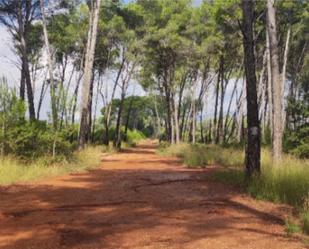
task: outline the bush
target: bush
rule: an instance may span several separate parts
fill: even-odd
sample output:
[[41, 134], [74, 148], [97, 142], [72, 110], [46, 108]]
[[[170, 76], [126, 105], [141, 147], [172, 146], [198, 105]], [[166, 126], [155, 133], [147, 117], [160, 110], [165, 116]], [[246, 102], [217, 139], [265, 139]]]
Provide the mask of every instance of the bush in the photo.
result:
[[24, 121], [22, 125], [15, 126], [11, 127], [7, 130], [6, 141], [6, 153], [11, 154], [23, 159], [33, 159], [44, 156], [48, 156], [53, 154], [53, 147], [54, 141], [56, 144], [56, 155], [61, 155], [69, 157], [73, 151], [76, 147], [76, 143], [71, 143], [70, 141], [71, 137], [75, 131], [68, 128], [55, 133], [51, 127], [45, 122], [41, 121], [29, 121], [31, 122]]
[[136, 130], [129, 130], [129, 128], [127, 132], [126, 143], [129, 144], [131, 146], [135, 146], [136, 144], [137, 143], [142, 140], [146, 138], [144, 134], [140, 131]]
[[309, 124], [305, 124], [301, 126], [295, 131], [286, 133], [285, 135], [284, 144], [284, 148], [286, 152], [290, 152], [301, 158], [309, 158]]
[[26, 121], [25, 116], [26, 110], [25, 103], [18, 98], [15, 89], [10, 89], [5, 79], [1, 79], [0, 84], [0, 152], [2, 156], [9, 154], [24, 160], [32, 160], [41, 157], [49, 156], [53, 154], [53, 145], [55, 144], [56, 155], [67, 157], [71, 156], [73, 151], [76, 147], [76, 143], [71, 141], [76, 141], [77, 133], [77, 129], [73, 127], [67, 127], [56, 133], [54, 132], [53, 128], [44, 121]]

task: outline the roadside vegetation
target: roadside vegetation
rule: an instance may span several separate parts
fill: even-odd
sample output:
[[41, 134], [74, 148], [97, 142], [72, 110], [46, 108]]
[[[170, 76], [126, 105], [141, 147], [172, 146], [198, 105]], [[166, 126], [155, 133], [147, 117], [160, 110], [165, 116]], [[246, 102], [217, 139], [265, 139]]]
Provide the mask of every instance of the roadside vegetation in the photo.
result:
[[[98, 124], [98, 128], [89, 137], [89, 144], [84, 150], [78, 151], [77, 148], [78, 126], [75, 124], [70, 124], [64, 125], [55, 132], [52, 125], [46, 121], [34, 120], [28, 120], [25, 118], [26, 114], [26, 104], [18, 98], [15, 89], [9, 88], [5, 79], [2, 79], [0, 86], [0, 99], [1, 103], [0, 110], [0, 123], [1, 127], [0, 134], [0, 184], [8, 184], [20, 182], [33, 181], [46, 177], [59, 175], [67, 173], [85, 170], [99, 165], [102, 152], [111, 152], [117, 150], [112, 146], [103, 144], [103, 130]], [[126, 127], [122, 127], [121, 132], [123, 139], [123, 146], [133, 146], [146, 136], [142, 132]], [[115, 128], [111, 127], [109, 140], [113, 140], [114, 133]]]
[[44, 178], [62, 175], [75, 172], [80, 172], [94, 168], [99, 166], [101, 161], [103, 152], [111, 152], [108, 148], [100, 146], [92, 147], [94, 146], [89, 146], [82, 151], [73, 153], [70, 158], [65, 159], [61, 158], [54, 159], [49, 157], [43, 157], [26, 163], [16, 158], [12, 157], [0, 157], [0, 185], [4, 185], [17, 183], [32, 182], [43, 179]]
[[[165, 156], [175, 156], [181, 159], [186, 166], [191, 167], [206, 167], [210, 165], [222, 166], [222, 169], [214, 172], [212, 176], [214, 180], [220, 181], [224, 183], [237, 185], [254, 197], [258, 199], [267, 200], [289, 204], [295, 207], [299, 211], [302, 222], [303, 231], [307, 233], [309, 232], [309, 159], [301, 159], [293, 155], [287, 154], [283, 154], [283, 159], [280, 164], [274, 167], [270, 150], [266, 148], [262, 149], [261, 158], [261, 175], [258, 177], [253, 177], [248, 183], [243, 168], [244, 160], [245, 156], [244, 152], [241, 148], [223, 147], [216, 145], [211, 145], [197, 144], [193, 145], [184, 143], [182, 144], [169, 146], [168, 144], [161, 144], [158, 153]], [[293, 231], [298, 229], [291, 228]]]
[[[24, 156], [9, 155], [0, 157], [0, 185], [28, 182], [33, 182], [44, 178], [62, 175], [76, 172], [80, 172], [98, 167], [101, 163], [102, 155], [104, 153], [115, 153], [118, 151], [113, 146], [97, 145], [90, 145], [79, 151], [77, 150], [73, 150], [66, 154], [58, 154], [55, 158], [47, 154], [29, 158]], [[134, 147], [141, 140], [145, 139], [145, 135], [139, 131], [133, 130], [134, 131], [129, 130], [127, 133], [127, 137], [126, 142], [123, 143], [123, 147]]]

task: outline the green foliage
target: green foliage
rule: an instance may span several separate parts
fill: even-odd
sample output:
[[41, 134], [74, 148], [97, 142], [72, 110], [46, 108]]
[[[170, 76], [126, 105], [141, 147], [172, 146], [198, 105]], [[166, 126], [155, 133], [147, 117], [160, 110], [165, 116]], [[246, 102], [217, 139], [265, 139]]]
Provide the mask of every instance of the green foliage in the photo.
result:
[[309, 158], [309, 125], [308, 121], [309, 117], [309, 88], [308, 84], [309, 80], [309, 72], [305, 72], [301, 78], [301, 86], [298, 100], [290, 99], [288, 103], [287, 113], [290, 113], [291, 115], [293, 126], [289, 128], [286, 132], [284, 142], [284, 147], [287, 152], [290, 152], [300, 157], [305, 158]]
[[[151, 98], [146, 96], [130, 96], [124, 99], [123, 108], [123, 117], [122, 124], [127, 124], [130, 129], [146, 130], [148, 126], [153, 126], [153, 118], [155, 115], [154, 111], [153, 102]], [[120, 99], [114, 99], [112, 104], [113, 108], [112, 113], [112, 117], [116, 118], [116, 115], [119, 108], [120, 103]], [[146, 135], [152, 135], [151, 133]], [[154, 128], [149, 128], [152, 129]]]
[[[24, 117], [26, 108], [23, 102], [18, 99], [15, 89], [9, 89], [6, 79], [2, 78], [0, 82], [0, 128], [1, 126], [0, 135], [0, 142], [1, 154], [9, 153], [7, 152], [9, 151], [8, 147], [10, 135], [10, 130], [17, 127], [22, 125], [25, 121]], [[16, 139], [16, 137], [13, 138]]]
[[309, 158], [309, 124], [304, 124], [304, 125], [298, 128], [297, 130], [290, 132], [287, 133], [284, 140], [284, 147], [287, 152], [290, 152], [302, 158]]
[[[84, 4], [71, 9], [67, 12], [53, 16], [51, 18], [49, 21], [48, 28], [49, 38], [50, 42], [56, 51], [56, 62], [63, 63], [62, 60], [67, 59], [68, 56], [72, 56], [74, 57], [78, 56], [76, 59], [79, 60], [79, 57], [82, 57], [83, 49], [87, 34], [88, 18], [88, 13], [87, 9]], [[80, 64], [76, 63], [76, 67]]]
[[71, 142], [72, 138], [76, 137], [77, 131], [74, 127], [67, 127], [63, 129], [55, 134], [51, 126], [44, 121], [30, 121], [26, 120], [25, 115], [26, 108], [24, 103], [17, 97], [15, 89], [10, 89], [5, 79], [2, 79], [0, 86], [0, 150], [1, 154], [5, 155], [9, 154], [25, 160], [31, 160], [39, 157], [53, 155], [53, 145], [56, 144], [56, 155], [61, 156], [70, 157], [76, 146], [75, 142]]
[[53, 151], [53, 147], [54, 141], [56, 144], [56, 154], [65, 156], [69, 157], [72, 153], [75, 148], [76, 148], [75, 143], [70, 143], [70, 135], [69, 130], [63, 130], [55, 134], [51, 126], [47, 125], [47, 123], [42, 121], [24, 121], [23, 125], [14, 126], [7, 130], [7, 134], [6, 147], [7, 153], [11, 154], [23, 159], [34, 159], [43, 156], [48, 155], [52, 155]]
[[38, 60], [41, 54], [41, 49], [43, 46], [43, 29], [41, 24], [37, 23], [35, 23], [29, 27], [29, 29], [27, 32], [27, 41], [28, 43], [27, 50], [29, 58], [32, 63], [35, 63], [36, 60]]
[[[133, 146], [140, 141], [146, 138], [145, 134], [141, 131], [134, 129], [128, 129], [126, 139], [125, 136], [125, 127], [122, 127], [121, 130], [121, 135], [126, 144], [130, 146]], [[92, 141], [93, 143], [98, 145], [103, 143], [103, 137], [105, 133], [105, 132], [104, 128], [98, 128], [93, 134]], [[110, 127], [109, 132], [109, 141], [113, 141], [113, 139], [115, 135], [115, 127]]]
[[137, 143], [142, 140], [146, 138], [144, 134], [140, 131], [136, 130], [128, 130], [127, 132], [126, 143], [130, 145], [131, 146], [135, 146], [136, 144]]

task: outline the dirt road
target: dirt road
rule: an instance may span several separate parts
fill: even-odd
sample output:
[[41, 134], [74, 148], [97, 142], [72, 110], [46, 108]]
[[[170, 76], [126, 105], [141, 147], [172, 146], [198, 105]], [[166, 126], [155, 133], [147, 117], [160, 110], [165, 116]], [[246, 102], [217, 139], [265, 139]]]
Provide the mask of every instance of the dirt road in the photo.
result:
[[166, 248], [179, 249], [183, 248], [200, 249], [252, 249], [299, 249], [307, 247], [296, 239], [287, 237], [284, 231], [283, 218], [286, 207], [258, 201], [245, 196], [229, 186], [213, 182], [209, 177], [213, 169], [198, 170], [186, 169], [175, 159], [162, 158], [155, 154], [154, 144], [147, 143], [121, 153], [103, 157], [101, 168], [86, 173], [70, 175], [31, 185], [19, 185], [0, 188], [0, 248], [45, 249], [80, 248], [84, 249], [123, 248], [150, 248], [155, 249]]

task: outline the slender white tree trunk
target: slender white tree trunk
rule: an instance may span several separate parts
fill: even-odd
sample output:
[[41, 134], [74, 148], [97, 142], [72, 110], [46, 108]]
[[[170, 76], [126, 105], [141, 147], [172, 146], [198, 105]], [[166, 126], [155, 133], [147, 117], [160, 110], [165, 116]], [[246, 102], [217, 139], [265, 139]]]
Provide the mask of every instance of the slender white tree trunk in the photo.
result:
[[175, 131], [175, 143], [178, 144], [179, 144], [180, 140], [179, 124], [178, 115], [178, 107], [175, 99], [173, 97], [174, 109], [174, 115]]
[[156, 93], [154, 93], [154, 103], [156, 118], [156, 124], [157, 124], [155, 137], [158, 138], [160, 138], [160, 134], [161, 128], [160, 118], [158, 110], [157, 101]]
[[281, 92], [282, 98], [282, 118], [283, 130], [285, 126], [286, 116], [286, 112], [284, 107], [285, 105], [284, 97], [286, 84], [286, 70], [288, 57], [289, 47], [291, 33], [291, 29], [290, 26], [287, 32], [287, 35], [286, 40], [284, 53], [283, 64], [281, 76], [282, 78], [282, 94]]
[[267, 88], [268, 106], [268, 122], [271, 134], [271, 137], [273, 137], [273, 125], [272, 102], [273, 104], [272, 97], [272, 89], [271, 70], [270, 58], [269, 43], [269, 37], [267, 32], [266, 35], [266, 42], [267, 60]]
[[52, 117], [53, 126], [54, 132], [54, 137], [52, 153], [53, 157], [55, 157], [56, 153], [56, 143], [57, 137], [58, 121], [58, 117], [56, 94], [55, 89], [56, 89], [53, 75], [54, 69], [54, 65], [52, 56], [51, 47], [49, 42], [45, 12], [44, 4], [44, 0], [40, 0], [40, 5], [42, 18], [43, 30], [44, 40], [46, 51], [48, 67], [50, 84], [51, 101]]
[[246, 97], [246, 81], [247, 80], [243, 79], [243, 83], [241, 95], [240, 94], [239, 99], [237, 102], [237, 113], [236, 117], [237, 127], [237, 141], [240, 143], [242, 140], [242, 127], [244, 112], [244, 105]]
[[90, 91], [91, 83], [93, 72], [94, 55], [96, 43], [99, 14], [100, 10], [101, 0], [92, 0], [92, 5], [91, 3], [92, 8], [90, 12], [89, 23], [88, 37], [87, 42], [87, 47], [85, 59], [84, 73], [84, 77], [82, 89], [81, 112], [80, 124], [79, 143], [79, 148], [82, 149], [85, 145], [88, 133], [89, 127], [89, 111], [88, 107], [91, 100]]
[[270, 63], [271, 71], [271, 78], [273, 110], [272, 109], [273, 119], [273, 137], [272, 141], [273, 159], [275, 163], [281, 160], [282, 152], [282, 139], [283, 135], [282, 122], [282, 81], [280, 76], [279, 67], [279, 59], [278, 46], [276, 24], [276, 12], [274, 4], [274, 0], [267, 0], [267, 30], [269, 38]]

